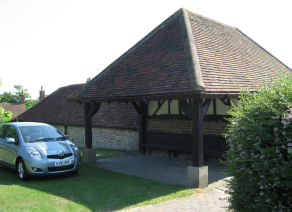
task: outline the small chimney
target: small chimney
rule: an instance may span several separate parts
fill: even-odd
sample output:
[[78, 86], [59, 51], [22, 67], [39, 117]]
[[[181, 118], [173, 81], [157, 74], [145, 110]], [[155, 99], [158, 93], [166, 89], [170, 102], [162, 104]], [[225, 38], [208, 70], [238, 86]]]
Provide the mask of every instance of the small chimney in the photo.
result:
[[23, 90], [20, 96], [21, 104], [25, 104], [25, 96]]
[[87, 83], [91, 80], [91, 78], [87, 78], [86, 84]]
[[41, 86], [40, 95], [40, 101], [42, 101], [45, 97], [45, 91], [43, 90], [43, 86]]

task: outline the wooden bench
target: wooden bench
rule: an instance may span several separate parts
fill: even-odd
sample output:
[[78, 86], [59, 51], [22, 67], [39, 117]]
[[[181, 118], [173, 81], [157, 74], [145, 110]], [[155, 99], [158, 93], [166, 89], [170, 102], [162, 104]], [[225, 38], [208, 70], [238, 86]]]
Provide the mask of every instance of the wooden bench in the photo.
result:
[[[174, 152], [174, 156], [176, 157], [178, 152], [182, 152], [191, 153], [193, 149], [192, 146], [192, 134], [180, 133], [161, 132], [153, 131], [146, 131], [146, 142], [140, 145], [144, 154], [145, 154], [147, 147], [150, 153], [152, 148], [155, 149], [167, 150], [170, 158], [170, 152]], [[205, 155], [220, 156], [227, 150], [226, 139], [222, 136], [204, 135], [203, 140], [204, 140], [203, 153], [205, 157]]]

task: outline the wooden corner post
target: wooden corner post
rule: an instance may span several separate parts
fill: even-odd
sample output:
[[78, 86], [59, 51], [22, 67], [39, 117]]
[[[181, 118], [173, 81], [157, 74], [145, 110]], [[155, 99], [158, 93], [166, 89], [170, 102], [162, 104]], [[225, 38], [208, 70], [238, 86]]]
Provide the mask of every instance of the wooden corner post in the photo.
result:
[[92, 149], [92, 118], [98, 111], [101, 105], [101, 103], [98, 103], [95, 102], [91, 103], [84, 103], [84, 112], [85, 130], [85, 148], [90, 149]]
[[91, 107], [91, 103], [84, 103], [84, 113], [85, 129], [85, 148], [90, 149], [92, 149], [92, 116], [90, 116], [89, 112]]
[[192, 166], [196, 167], [200, 167], [203, 166], [203, 116], [203, 99], [193, 99], [193, 153], [192, 151], [193, 159]]
[[144, 148], [140, 145], [143, 145], [146, 141], [146, 129], [147, 113], [147, 106], [145, 102], [140, 102], [139, 105], [140, 110], [139, 119], [139, 143], [140, 149], [139, 147], [140, 153], [145, 153], [144, 150]]

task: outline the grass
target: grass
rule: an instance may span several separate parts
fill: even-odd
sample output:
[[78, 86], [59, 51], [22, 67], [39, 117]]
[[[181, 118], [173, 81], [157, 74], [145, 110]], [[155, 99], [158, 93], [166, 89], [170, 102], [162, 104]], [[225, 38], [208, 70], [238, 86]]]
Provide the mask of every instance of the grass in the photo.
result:
[[[80, 171], [75, 175], [67, 175], [55, 177], [38, 178], [34, 178], [29, 181], [24, 182], [20, 181], [17, 177], [16, 171], [0, 166], [0, 211], [111, 211], [123, 209], [131, 207], [142, 206], [159, 203], [166, 200], [178, 198], [191, 195], [195, 192], [195, 190], [176, 185], [168, 184], [153, 180], [122, 174], [92, 166], [83, 165]], [[113, 154], [111, 150], [98, 150], [97, 153], [103, 158]]]

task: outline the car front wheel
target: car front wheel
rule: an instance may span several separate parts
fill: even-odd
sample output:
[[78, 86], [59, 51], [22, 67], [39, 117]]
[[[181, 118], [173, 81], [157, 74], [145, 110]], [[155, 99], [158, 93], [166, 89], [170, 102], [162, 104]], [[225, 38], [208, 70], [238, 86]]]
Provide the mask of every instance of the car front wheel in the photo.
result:
[[30, 179], [30, 176], [28, 175], [24, 161], [21, 159], [19, 159], [18, 162], [17, 167], [18, 175], [19, 179], [25, 181]]

